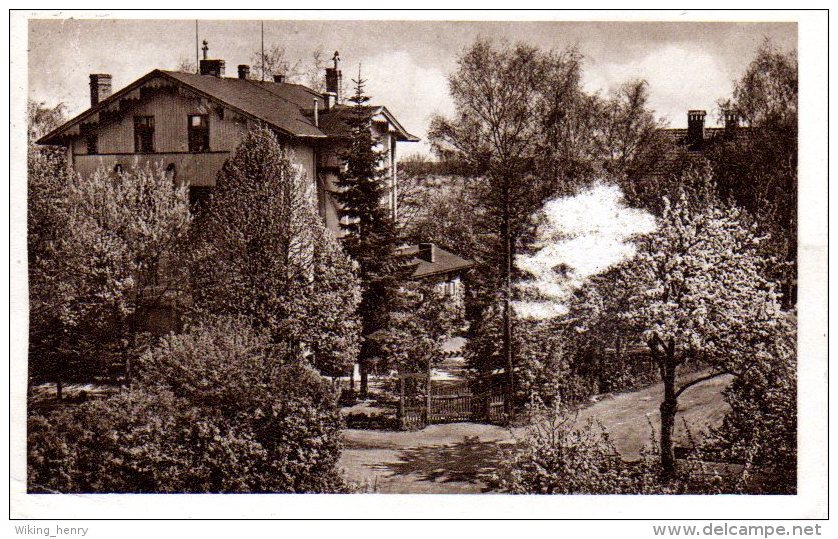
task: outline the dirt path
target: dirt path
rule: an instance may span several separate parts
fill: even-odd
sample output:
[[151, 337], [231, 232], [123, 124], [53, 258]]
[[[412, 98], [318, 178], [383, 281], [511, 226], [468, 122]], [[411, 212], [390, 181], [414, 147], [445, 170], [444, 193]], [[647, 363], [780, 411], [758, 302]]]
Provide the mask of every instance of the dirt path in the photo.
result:
[[[348, 429], [344, 431], [345, 448], [340, 462], [349, 480], [381, 493], [484, 493], [487, 488], [482, 478], [496, 467], [505, 445], [510, 444], [519, 432], [492, 425], [469, 423], [453, 423], [444, 425], [432, 425], [420, 431], [410, 432], [371, 431]], [[581, 411], [577, 420], [580, 424], [591, 417], [603, 422], [619, 452], [627, 459], [637, 458], [640, 450], [649, 441], [651, 434], [650, 421], [659, 430], [659, 406], [663, 387], [656, 385], [641, 390], [605, 398]], [[730, 377], [720, 377], [697, 385], [686, 391], [679, 400], [679, 417], [675, 438], [685, 441], [685, 432], [681, 418], [685, 419], [694, 435], [710, 426], [719, 424], [727, 409], [720, 394], [730, 381]]]

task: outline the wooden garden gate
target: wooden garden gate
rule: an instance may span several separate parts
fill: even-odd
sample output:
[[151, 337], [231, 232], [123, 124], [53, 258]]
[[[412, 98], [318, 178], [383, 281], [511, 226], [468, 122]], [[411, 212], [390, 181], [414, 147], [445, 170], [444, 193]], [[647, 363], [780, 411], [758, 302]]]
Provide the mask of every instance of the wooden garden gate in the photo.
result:
[[470, 421], [504, 422], [504, 397], [501, 393], [490, 392], [479, 394], [474, 394], [468, 381], [458, 381], [433, 380], [425, 373], [399, 374], [399, 387], [400, 397], [398, 415], [399, 428], [408, 430], [422, 428], [430, 424]]

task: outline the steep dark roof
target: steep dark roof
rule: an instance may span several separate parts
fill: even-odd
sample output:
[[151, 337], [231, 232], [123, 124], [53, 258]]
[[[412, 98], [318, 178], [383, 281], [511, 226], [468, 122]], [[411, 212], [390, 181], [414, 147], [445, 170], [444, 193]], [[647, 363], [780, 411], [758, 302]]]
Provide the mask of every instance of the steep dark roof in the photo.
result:
[[[331, 111], [323, 111], [322, 118], [329, 125], [327, 130], [315, 125], [313, 112], [315, 100], [320, 108], [325, 109], [325, 102], [321, 94], [302, 85], [219, 77], [172, 71], [154, 70], [64, 124], [38, 140], [38, 144], [59, 144], [63, 136], [86, 120], [93, 118], [100, 112], [111, 109], [144, 85], [159, 82], [179, 84], [206, 98], [216, 102], [250, 118], [263, 121], [287, 135], [305, 138], [323, 139], [329, 136], [344, 136], [341, 130], [343, 110], [350, 107], [339, 106]], [[398, 140], [415, 141], [420, 140], [408, 133], [384, 107], [370, 107], [371, 114], [383, 114], [396, 128]]]
[[[301, 106], [299, 88], [282, 88], [289, 85], [282, 83], [259, 82], [235, 78], [225, 78], [203, 75], [166, 71], [165, 74], [196, 90], [268, 123], [293, 136], [320, 138], [325, 137], [324, 133], [313, 124], [313, 120], [305, 115]], [[304, 108], [312, 108], [315, 96], [311, 95]]]
[[[342, 105], [338, 105], [327, 111], [323, 111], [320, 116], [319, 127], [330, 137], [342, 138], [350, 136], [349, 121], [353, 113], [354, 106]], [[407, 132], [384, 106], [364, 106], [364, 108], [370, 116], [383, 115], [392, 124], [396, 127], [396, 132], [397, 140], [403, 141], [416, 142], [421, 139]]]
[[410, 263], [416, 265], [412, 275], [415, 278], [421, 278], [435, 275], [439, 275], [467, 269], [473, 267], [473, 262], [464, 259], [438, 246], [434, 246], [435, 251], [434, 262], [430, 262], [424, 259], [419, 257], [419, 245], [411, 245], [400, 248], [400, 253], [408, 256], [412, 256]]

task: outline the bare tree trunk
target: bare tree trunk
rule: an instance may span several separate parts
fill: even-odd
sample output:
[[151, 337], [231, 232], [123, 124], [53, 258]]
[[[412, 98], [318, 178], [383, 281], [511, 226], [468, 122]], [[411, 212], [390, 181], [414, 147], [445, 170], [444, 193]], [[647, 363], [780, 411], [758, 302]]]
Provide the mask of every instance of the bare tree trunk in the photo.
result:
[[428, 361], [427, 376], [426, 401], [426, 424], [431, 424], [432, 402], [432, 368], [431, 361], [430, 357]]
[[664, 399], [660, 406], [661, 420], [660, 448], [661, 478], [665, 483], [671, 481], [675, 475], [675, 462], [673, 440], [675, 421], [678, 406], [675, 383], [675, 373], [676, 367], [674, 342], [670, 341], [663, 356], [661, 369], [664, 388]]
[[664, 388], [664, 396], [660, 406], [661, 423], [660, 442], [660, 450], [661, 480], [666, 483], [674, 479], [676, 470], [673, 442], [676, 415], [678, 408], [678, 392], [676, 388], [676, 371], [678, 364], [674, 337], [665, 342], [655, 334], [647, 343], [653, 360], [657, 364]]
[[512, 314], [511, 310], [512, 290], [512, 279], [513, 245], [510, 220], [509, 179], [504, 178], [504, 203], [503, 218], [501, 227], [502, 239], [504, 243], [504, 261], [502, 270], [503, 280], [503, 351], [505, 358], [506, 382], [507, 386], [504, 406], [507, 418], [511, 418], [514, 412], [513, 400], [514, 390], [514, 366], [512, 334]]
[[367, 361], [363, 360], [359, 362], [360, 378], [360, 382], [359, 397], [362, 399], [366, 399], [368, 395], [368, 368]]

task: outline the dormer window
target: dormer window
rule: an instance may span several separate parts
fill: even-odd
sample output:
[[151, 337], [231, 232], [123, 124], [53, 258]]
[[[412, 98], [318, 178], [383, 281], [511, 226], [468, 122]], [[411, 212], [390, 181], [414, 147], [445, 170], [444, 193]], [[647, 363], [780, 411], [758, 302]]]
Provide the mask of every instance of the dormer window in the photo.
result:
[[135, 153], [154, 153], [154, 116], [136, 116], [134, 119], [134, 131]]
[[188, 115], [188, 143], [190, 152], [204, 152], [209, 151], [209, 136], [208, 115]]

